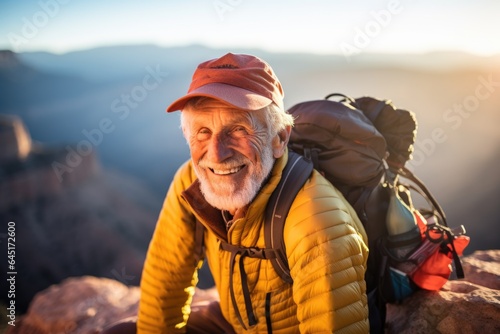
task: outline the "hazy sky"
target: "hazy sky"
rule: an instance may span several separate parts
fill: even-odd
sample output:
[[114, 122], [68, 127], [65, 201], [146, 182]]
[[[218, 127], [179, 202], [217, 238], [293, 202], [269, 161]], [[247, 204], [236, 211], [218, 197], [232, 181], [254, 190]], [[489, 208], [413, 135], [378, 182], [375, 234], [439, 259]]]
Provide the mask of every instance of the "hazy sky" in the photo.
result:
[[294, 51], [320, 53], [398, 52], [424, 52], [440, 50], [458, 50], [484, 55], [500, 53], [500, 0], [385, 0], [381, 1], [325, 0], [303, 1], [225, 0], [187, 0], [183, 1], [163, 0], [130, 1], [106, 0], [42, 0], [34, 1], [0, 0], [0, 48], [18, 51], [44, 50], [58, 53], [104, 45], [151, 43], [163, 46], [182, 45], [196, 43], [217, 47], [255, 47], [273, 51]]

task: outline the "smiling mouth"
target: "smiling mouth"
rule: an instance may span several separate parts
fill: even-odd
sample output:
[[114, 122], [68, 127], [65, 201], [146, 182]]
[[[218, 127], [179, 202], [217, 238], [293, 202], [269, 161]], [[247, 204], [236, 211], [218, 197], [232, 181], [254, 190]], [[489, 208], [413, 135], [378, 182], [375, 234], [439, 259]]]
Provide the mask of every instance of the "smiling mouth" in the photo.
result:
[[216, 175], [230, 175], [234, 174], [238, 172], [246, 166], [244, 165], [236, 167], [235, 167], [228, 169], [220, 170], [222, 169], [216, 169], [208, 168]]

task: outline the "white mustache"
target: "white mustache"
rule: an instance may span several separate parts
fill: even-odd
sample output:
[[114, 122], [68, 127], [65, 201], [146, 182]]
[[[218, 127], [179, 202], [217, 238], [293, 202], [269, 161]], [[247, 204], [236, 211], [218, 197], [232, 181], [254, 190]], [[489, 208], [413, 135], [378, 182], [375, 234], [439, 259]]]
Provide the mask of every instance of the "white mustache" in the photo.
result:
[[220, 171], [231, 170], [237, 169], [244, 165], [248, 165], [249, 163], [250, 162], [246, 159], [242, 158], [236, 158], [238, 159], [233, 159], [225, 161], [226, 162], [213, 164], [209, 162], [208, 162], [203, 159], [198, 162], [198, 166], [202, 168], [207, 168]]

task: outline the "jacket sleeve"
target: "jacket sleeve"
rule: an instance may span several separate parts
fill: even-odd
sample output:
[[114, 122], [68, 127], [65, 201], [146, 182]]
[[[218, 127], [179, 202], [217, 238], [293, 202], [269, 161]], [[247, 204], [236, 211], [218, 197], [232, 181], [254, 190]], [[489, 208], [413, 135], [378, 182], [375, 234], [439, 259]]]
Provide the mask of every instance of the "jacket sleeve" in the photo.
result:
[[189, 164], [185, 164], [176, 174], [165, 199], [146, 257], [141, 279], [141, 293], [138, 316], [137, 329], [138, 334], [153, 333], [185, 333], [185, 326], [189, 312], [190, 305], [197, 279], [192, 249], [194, 244], [194, 219], [180, 195], [184, 189], [191, 184]]
[[284, 233], [287, 254], [293, 280], [293, 297], [296, 304], [301, 333], [365, 333], [369, 332], [366, 286], [364, 279], [368, 253], [366, 234], [355, 212], [342, 195], [315, 171], [312, 177], [305, 185], [297, 197], [289, 213]]

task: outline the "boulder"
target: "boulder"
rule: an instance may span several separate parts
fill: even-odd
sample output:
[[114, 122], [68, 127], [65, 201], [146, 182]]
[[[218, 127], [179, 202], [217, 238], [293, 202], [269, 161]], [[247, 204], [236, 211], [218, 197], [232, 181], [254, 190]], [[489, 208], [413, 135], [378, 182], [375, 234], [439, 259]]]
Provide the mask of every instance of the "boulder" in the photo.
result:
[[[107, 278], [99, 278], [91, 276], [67, 278], [60, 284], [52, 286], [36, 295], [29, 307], [28, 312], [17, 320], [14, 326], [9, 326], [6, 334], [99, 334], [103, 328], [118, 321], [137, 315], [140, 291], [138, 286], [127, 286], [118, 281]], [[197, 289], [193, 300], [193, 306], [218, 299], [217, 291], [213, 289]]]
[[99, 278], [91, 276], [83, 276], [85, 277], [68, 278], [58, 285], [54, 285], [36, 295], [29, 307], [27, 314], [18, 320], [15, 327], [10, 327], [7, 333], [26, 334], [46, 334], [65, 333], [84, 334], [99, 333], [102, 328], [108, 324], [128, 316], [134, 316], [137, 312], [139, 293], [139, 287], [128, 287], [118, 281], [106, 278]]
[[500, 250], [492, 251], [478, 251], [462, 259], [465, 275], [465, 280], [449, 280], [439, 292], [419, 291], [398, 305], [388, 305], [387, 333], [439, 333], [443, 334], [476, 333], [500, 333]]

